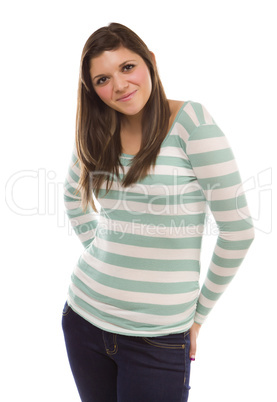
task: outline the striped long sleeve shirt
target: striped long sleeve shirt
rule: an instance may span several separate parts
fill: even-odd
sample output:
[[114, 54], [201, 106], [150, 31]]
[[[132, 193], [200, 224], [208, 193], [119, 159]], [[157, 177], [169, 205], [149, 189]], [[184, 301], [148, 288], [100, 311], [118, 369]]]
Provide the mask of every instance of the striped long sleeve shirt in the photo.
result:
[[[66, 212], [73, 228], [83, 244], [84, 249], [73, 270], [68, 293], [68, 303], [74, 311], [99, 328], [118, 334], [138, 336], [157, 336], [187, 331], [194, 322], [203, 324], [207, 316], [236, 273], [243, 260], [254, 237], [254, 229], [237, 165], [226, 137], [203, 105], [192, 101], [185, 101], [179, 111], [160, 148], [156, 162], [146, 177], [126, 188], [121, 186], [121, 180], [127, 172], [134, 156], [122, 153], [120, 159], [123, 167], [120, 171], [120, 180], [115, 180], [107, 195], [104, 183], [97, 198], [101, 208], [98, 215], [90, 206], [85, 214], [82, 210], [80, 195], [75, 194], [80, 175], [80, 171], [75, 147], [73, 152], [64, 186]], [[217, 239], [210, 264], [206, 260], [207, 274], [201, 289], [199, 283], [201, 246], [208, 208], [213, 215], [218, 229]]]

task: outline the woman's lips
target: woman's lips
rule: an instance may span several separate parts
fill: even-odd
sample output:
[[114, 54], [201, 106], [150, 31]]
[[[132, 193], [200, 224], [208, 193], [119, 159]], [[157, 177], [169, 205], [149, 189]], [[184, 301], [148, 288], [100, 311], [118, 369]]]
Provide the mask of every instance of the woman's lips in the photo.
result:
[[131, 100], [137, 91], [138, 90], [136, 90], [132, 92], [128, 94], [127, 94], [124, 96], [118, 99], [117, 100], [117, 101], [121, 101], [123, 102]]

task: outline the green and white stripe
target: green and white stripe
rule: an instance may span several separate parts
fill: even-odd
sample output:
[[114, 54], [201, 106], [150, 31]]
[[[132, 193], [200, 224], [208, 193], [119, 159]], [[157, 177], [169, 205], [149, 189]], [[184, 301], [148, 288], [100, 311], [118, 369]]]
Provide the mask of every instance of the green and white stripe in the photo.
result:
[[[232, 279], [243, 260], [254, 236], [253, 226], [235, 159], [225, 136], [202, 104], [187, 100], [183, 105], [162, 144], [155, 166], [145, 178], [124, 189], [118, 180], [114, 181], [110, 191], [106, 194], [104, 183], [97, 200], [102, 208], [98, 215], [90, 207], [86, 214], [82, 213], [80, 197], [73, 194], [77, 187], [80, 173], [75, 146], [65, 182], [65, 206], [72, 226], [85, 248], [74, 269], [68, 295], [68, 304], [80, 315], [93, 324], [104, 330], [120, 334], [139, 336], [156, 336], [186, 331], [195, 322], [202, 324], [218, 299]], [[208, 205], [217, 223], [219, 234], [205, 282], [200, 293], [199, 284], [201, 243], [204, 230], [206, 212]], [[121, 154], [122, 167], [121, 178], [126, 174], [132, 162], [133, 155]]]

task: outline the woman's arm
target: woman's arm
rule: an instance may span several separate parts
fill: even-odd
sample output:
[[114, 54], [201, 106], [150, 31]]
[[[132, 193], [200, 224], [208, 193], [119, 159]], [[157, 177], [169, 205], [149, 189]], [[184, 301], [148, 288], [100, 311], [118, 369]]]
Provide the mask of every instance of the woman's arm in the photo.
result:
[[76, 146], [74, 146], [68, 170], [68, 173], [64, 182], [64, 202], [66, 210], [66, 213], [75, 232], [79, 238], [85, 248], [92, 242], [95, 236], [95, 233], [98, 222], [99, 214], [94, 211], [90, 205], [88, 205], [86, 212], [83, 212], [81, 205], [81, 193], [75, 194], [78, 184], [80, 177], [80, 171], [79, 162], [76, 163], [77, 159], [77, 155]]
[[233, 278], [244, 258], [254, 238], [254, 229], [248, 208], [238, 169], [233, 153], [225, 136], [202, 105], [204, 120], [194, 129], [189, 137], [187, 145], [187, 153], [196, 177], [202, 189], [218, 227], [219, 233], [207, 275], [199, 296], [195, 317], [195, 322], [201, 325], [217, 301]]

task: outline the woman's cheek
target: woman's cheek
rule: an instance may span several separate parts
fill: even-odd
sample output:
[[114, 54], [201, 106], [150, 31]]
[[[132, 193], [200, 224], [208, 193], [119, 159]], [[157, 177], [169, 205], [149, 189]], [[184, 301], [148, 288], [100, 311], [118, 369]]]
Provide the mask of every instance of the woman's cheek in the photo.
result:
[[132, 81], [137, 84], [139, 85], [142, 84], [151, 84], [151, 77], [147, 67], [142, 69], [138, 69], [132, 73]]
[[105, 102], [112, 100], [111, 99], [111, 88], [110, 90], [109, 85], [107, 85], [100, 88], [97, 88], [96, 92], [99, 97]]

